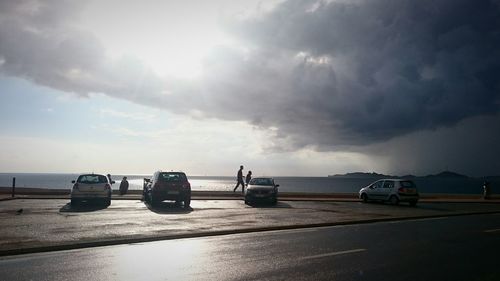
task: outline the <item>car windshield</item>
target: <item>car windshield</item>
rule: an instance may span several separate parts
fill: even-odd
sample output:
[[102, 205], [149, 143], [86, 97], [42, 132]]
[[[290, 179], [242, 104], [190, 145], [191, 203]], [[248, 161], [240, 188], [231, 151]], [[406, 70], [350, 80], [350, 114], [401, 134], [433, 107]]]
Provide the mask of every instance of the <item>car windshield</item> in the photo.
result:
[[405, 187], [406, 188], [414, 188], [416, 187], [414, 183], [411, 181], [401, 181], [401, 186]]
[[174, 173], [168, 172], [170, 173], [160, 173], [159, 176], [159, 180], [161, 181], [174, 182], [181, 181], [185, 181], [187, 180], [185, 174], [183, 173]]
[[87, 184], [108, 183], [106, 182], [108, 182], [106, 177], [102, 175], [82, 175], [78, 177], [77, 181], [78, 183]]
[[255, 178], [251, 180], [249, 184], [252, 185], [273, 185], [273, 183], [272, 179], [266, 178]]

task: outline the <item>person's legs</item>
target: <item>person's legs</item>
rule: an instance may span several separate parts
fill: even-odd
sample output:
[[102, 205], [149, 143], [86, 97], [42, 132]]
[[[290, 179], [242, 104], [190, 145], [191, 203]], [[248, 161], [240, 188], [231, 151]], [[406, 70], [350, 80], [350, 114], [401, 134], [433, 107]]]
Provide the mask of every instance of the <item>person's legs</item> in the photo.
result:
[[240, 185], [240, 181], [238, 181], [237, 184], [233, 190], [233, 192], [235, 192], [239, 186]]
[[238, 180], [237, 184], [233, 190], [234, 193], [241, 184], [242, 187], [242, 193], [244, 193], [245, 184], [243, 180]]
[[243, 195], [244, 194], [245, 184], [242, 180], [241, 182], [242, 190]]

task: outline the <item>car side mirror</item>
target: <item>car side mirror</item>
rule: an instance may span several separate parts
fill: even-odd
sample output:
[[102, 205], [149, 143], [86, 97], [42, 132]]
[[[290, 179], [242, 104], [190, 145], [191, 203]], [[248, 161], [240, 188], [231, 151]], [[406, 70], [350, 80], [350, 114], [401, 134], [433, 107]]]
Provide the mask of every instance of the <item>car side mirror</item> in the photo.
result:
[[147, 183], [151, 182], [150, 181], [150, 179], [146, 178], [144, 178], [144, 181]]
[[111, 180], [111, 184], [115, 184], [115, 183], [114, 179], [112, 182]]
[[70, 182], [74, 184], [74, 183], [77, 181], [73, 180]]
[[275, 187], [279, 187], [281, 185], [277, 184], [276, 183]]

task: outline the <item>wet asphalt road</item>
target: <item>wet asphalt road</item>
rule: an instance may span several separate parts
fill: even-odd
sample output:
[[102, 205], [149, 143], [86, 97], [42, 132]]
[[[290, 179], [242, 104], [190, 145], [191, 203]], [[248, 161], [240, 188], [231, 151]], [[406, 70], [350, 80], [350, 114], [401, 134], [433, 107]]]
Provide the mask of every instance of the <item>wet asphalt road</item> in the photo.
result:
[[458, 280], [500, 280], [500, 261], [498, 252], [500, 248], [500, 214], [451, 217], [342, 226], [228, 235], [214, 237], [183, 239], [35, 254], [0, 258], [0, 280], [223, 280]]
[[299, 201], [280, 201], [277, 206], [262, 205], [251, 207], [238, 200], [193, 200], [191, 208], [185, 209], [166, 202], [156, 209], [137, 200], [114, 200], [108, 208], [101, 205], [85, 205], [73, 207], [68, 204], [68, 200], [43, 200], [21, 199], [0, 202], [0, 255], [8, 255], [23, 249], [35, 249], [27, 252], [36, 252], [38, 247], [46, 247], [45, 251], [57, 246], [85, 247], [188, 237], [227, 233], [236, 233], [286, 228], [303, 227], [312, 224], [326, 225], [414, 217], [443, 216], [481, 212], [500, 211], [500, 204], [482, 203], [421, 203], [415, 209], [407, 205], [395, 206], [384, 204], [365, 204], [358, 202], [321, 202]]

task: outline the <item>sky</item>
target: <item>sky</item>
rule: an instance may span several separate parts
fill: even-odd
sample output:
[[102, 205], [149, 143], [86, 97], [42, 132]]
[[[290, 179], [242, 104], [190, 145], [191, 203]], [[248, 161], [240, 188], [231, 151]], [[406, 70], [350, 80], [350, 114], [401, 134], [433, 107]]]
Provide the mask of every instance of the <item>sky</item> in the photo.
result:
[[255, 175], [280, 176], [323, 176], [357, 171], [404, 175], [424, 175], [449, 170], [472, 176], [500, 175], [500, 1], [496, 0], [310, 0], [119, 1], [115, 0], [83, 1], [0, 0], [0, 172], [36, 172], [73, 173], [95, 171], [116, 174], [150, 174], [157, 170], [181, 170], [191, 175], [234, 175], [241, 164]]

